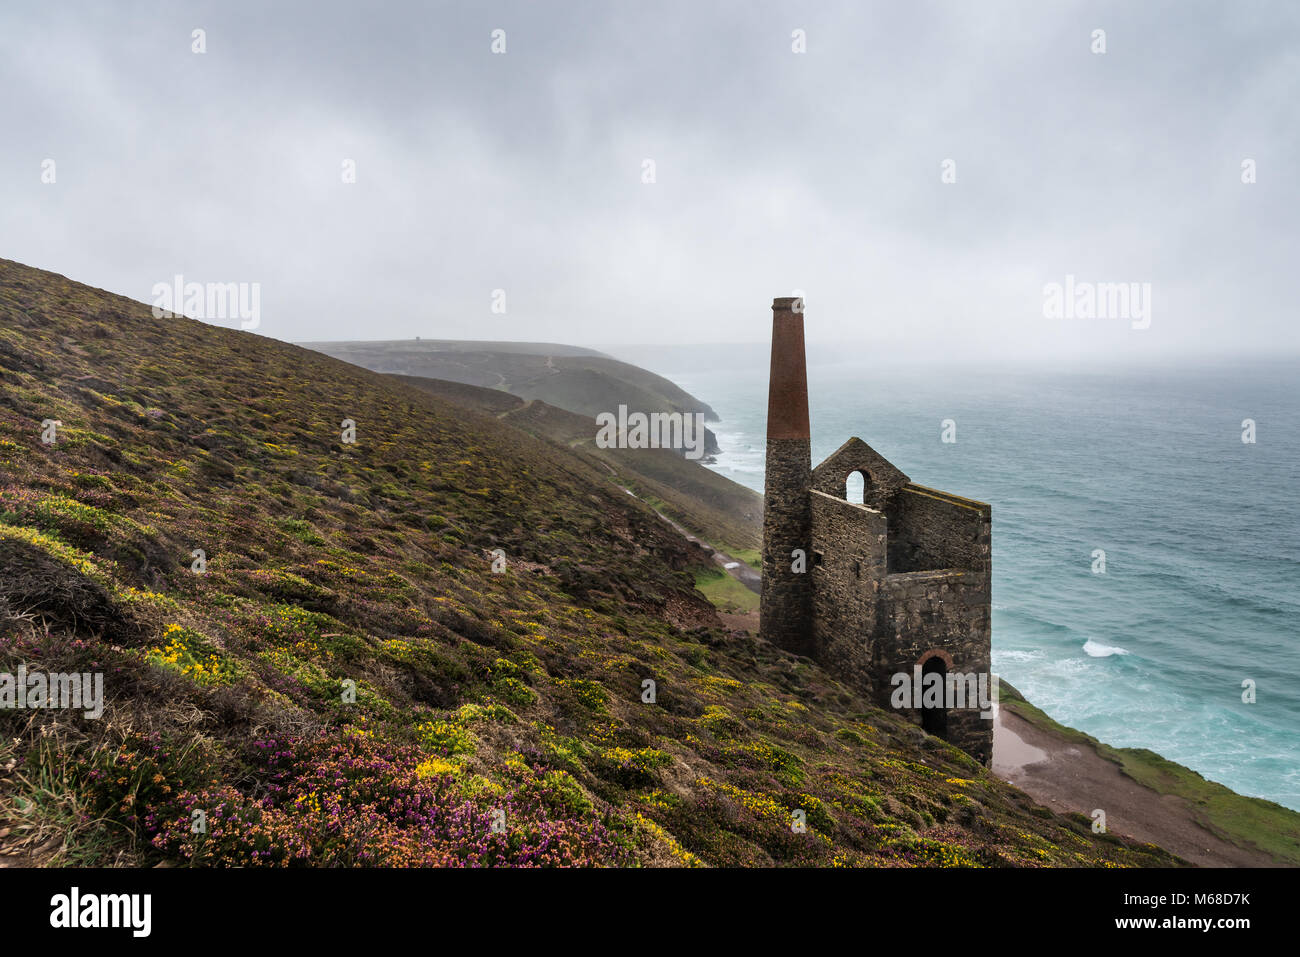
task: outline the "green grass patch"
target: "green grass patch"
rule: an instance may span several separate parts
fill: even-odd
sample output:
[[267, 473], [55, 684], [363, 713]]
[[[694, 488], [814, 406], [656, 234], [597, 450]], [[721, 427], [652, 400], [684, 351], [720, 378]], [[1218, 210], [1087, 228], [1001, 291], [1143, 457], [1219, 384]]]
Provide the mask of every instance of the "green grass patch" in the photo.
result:
[[744, 614], [757, 611], [759, 607], [759, 596], [724, 571], [715, 567], [697, 570], [694, 574], [695, 586], [715, 607], [724, 612]]

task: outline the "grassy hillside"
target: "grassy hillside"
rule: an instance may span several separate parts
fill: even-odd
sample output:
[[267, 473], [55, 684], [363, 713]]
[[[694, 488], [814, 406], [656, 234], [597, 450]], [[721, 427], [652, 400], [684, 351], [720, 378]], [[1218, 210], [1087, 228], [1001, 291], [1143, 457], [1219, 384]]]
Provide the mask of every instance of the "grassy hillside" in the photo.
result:
[[[717, 415], [710, 407], [669, 380], [631, 364], [596, 353], [567, 346], [462, 342], [449, 344], [443, 340], [311, 342], [304, 346], [374, 371], [451, 381], [506, 391], [526, 399], [536, 399], [592, 419], [602, 412], [616, 413], [621, 403], [632, 411], [702, 413], [708, 421], [717, 421]], [[715, 435], [707, 430], [705, 452], [718, 452]], [[522, 351], [529, 348], [540, 350], [532, 353]]]
[[[583, 458], [489, 415], [475, 415], [402, 383], [287, 344], [183, 319], [154, 320], [146, 306], [0, 259], [0, 671], [103, 672], [108, 701], [101, 720], [59, 710], [0, 710], [0, 854], [24, 863], [378, 864], [827, 865], [1160, 865], [1172, 860], [1158, 849], [1091, 832], [1087, 818], [1053, 816], [949, 746], [874, 708], [811, 664], [723, 626], [692, 578], [703, 564], [698, 551]], [[61, 420], [55, 445], [40, 442], [42, 421]], [[340, 441], [344, 418], [356, 421], [356, 444]], [[503, 550], [505, 570], [493, 573], [492, 549]], [[206, 832], [193, 834], [196, 810], [206, 814]], [[793, 811], [806, 815], [806, 832], [791, 828]]]
[[399, 376], [403, 381], [468, 409], [495, 416], [531, 434], [558, 442], [593, 464], [616, 485], [628, 489], [701, 538], [734, 554], [756, 554], [761, 546], [763, 497], [692, 460], [663, 449], [599, 449], [594, 442], [596, 427], [594, 419], [535, 400], [525, 401], [498, 390], [412, 376]]

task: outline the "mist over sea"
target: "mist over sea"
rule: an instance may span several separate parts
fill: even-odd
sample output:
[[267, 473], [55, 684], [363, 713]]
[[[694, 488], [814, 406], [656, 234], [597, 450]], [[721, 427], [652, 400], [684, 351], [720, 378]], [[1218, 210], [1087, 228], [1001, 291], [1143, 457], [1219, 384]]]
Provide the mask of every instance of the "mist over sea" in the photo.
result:
[[[847, 360], [809, 348], [809, 374], [814, 466], [855, 434], [900, 467], [915, 482], [993, 504], [993, 668], [1052, 717], [1114, 746], [1148, 748], [1236, 791], [1300, 809], [1300, 522], [1296, 496], [1300, 473], [1300, 361], [1187, 365], [1173, 370], [1130, 368], [1091, 371], [1023, 366], [889, 368], [868, 358]], [[663, 374], [715, 408], [722, 421], [712, 424], [722, 450], [714, 469], [760, 492], [763, 486], [767, 361], [765, 346], [699, 348], [615, 347], [609, 352]], [[957, 443], [941, 443], [941, 422], [955, 419]], [[1242, 443], [1242, 421], [1257, 423], [1256, 444]], [[1093, 550], [1105, 550], [1106, 574], [1093, 573]], [[1256, 704], [1241, 701], [1245, 679], [1256, 682]]]

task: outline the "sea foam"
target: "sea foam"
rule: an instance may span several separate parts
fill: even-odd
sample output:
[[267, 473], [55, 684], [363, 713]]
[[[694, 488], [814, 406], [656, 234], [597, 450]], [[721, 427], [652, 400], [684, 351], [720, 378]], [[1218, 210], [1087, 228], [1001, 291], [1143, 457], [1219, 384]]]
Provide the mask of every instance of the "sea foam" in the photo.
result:
[[1116, 646], [1110, 646], [1096, 641], [1092, 639], [1088, 639], [1083, 646], [1083, 651], [1090, 656], [1098, 658], [1131, 654], [1126, 650]]

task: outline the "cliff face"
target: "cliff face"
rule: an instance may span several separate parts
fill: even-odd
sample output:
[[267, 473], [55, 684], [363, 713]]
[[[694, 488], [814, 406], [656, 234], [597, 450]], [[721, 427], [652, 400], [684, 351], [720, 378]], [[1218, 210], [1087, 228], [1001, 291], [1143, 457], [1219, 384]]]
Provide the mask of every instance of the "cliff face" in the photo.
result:
[[1088, 818], [1052, 816], [949, 745], [921, 734], [811, 665], [741, 631], [728, 632], [691, 581], [706, 559], [648, 507], [612, 484], [603, 465], [491, 414], [476, 414], [414, 387], [291, 345], [181, 319], [154, 319], [147, 306], [0, 260], [0, 670], [104, 676], [103, 717], [57, 708], [0, 708], [0, 843], [0, 856], [31, 863], [380, 864], [1168, 864], [1159, 849], [1092, 834]]

